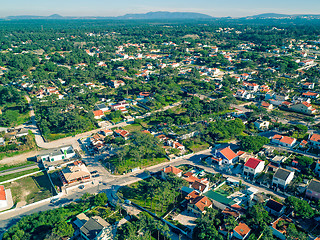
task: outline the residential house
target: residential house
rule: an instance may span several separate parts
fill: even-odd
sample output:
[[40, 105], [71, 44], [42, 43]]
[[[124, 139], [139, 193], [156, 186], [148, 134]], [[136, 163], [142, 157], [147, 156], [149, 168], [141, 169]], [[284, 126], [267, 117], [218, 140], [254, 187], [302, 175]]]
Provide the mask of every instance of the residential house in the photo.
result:
[[309, 141], [311, 144], [312, 145], [315, 147], [320, 148], [320, 134], [315, 134], [317, 133], [313, 134], [309, 137]]
[[255, 83], [245, 82], [243, 82], [244, 87], [249, 90], [255, 92], [257, 92], [259, 89], [259, 85]]
[[249, 235], [251, 231], [251, 228], [244, 223], [242, 222], [240, 222], [233, 230], [231, 236], [231, 238], [234, 238], [242, 240], [246, 239]]
[[280, 134], [277, 134], [272, 137], [271, 142], [285, 147], [293, 147], [296, 142], [296, 139], [291, 137], [279, 135]]
[[245, 90], [242, 89], [238, 89], [236, 93], [234, 95], [235, 99], [236, 98], [247, 100], [254, 98], [254, 96], [250, 93]]
[[63, 184], [64, 185], [68, 185], [77, 182], [81, 182], [88, 181], [91, 179], [91, 175], [89, 171], [85, 165], [82, 161], [75, 161], [74, 163], [70, 164], [65, 168], [58, 173]]
[[251, 158], [244, 164], [243, 173], [244, 175], [250, 178], [253, 178], [263, 171], [265, 164], [265, 162], [261, 160], [255, 158]]
[[309, 90], [310, 88], [310, 90], [313, 89], [314, 89], [315, 84], [314, 83], [306, 82], [302, 84], [302, 88], [305, 89]]
[[314, 108], [313, 107], [310, 103], [306, 102], [302, 102], [300, 103], [292, 104], [289, 108], [290, 110], [301, 113], [311, 115], [316, 113], [316, 109]]
[[3, 208], [7, 207], [8, 205], [6, 193], [5, 189], [3, 185], [0, 185], [0, 209]]
[[118, 129], [114, 131], [115, 135], [118, 136], [119, 136], [125, 139], [126, 141], [128, 139], [129, 133], [129, 132], [125, 130]]
[[311, 92], [309, 91], [302, 94], [302, 96], [306, 98], [316, 99], [319, 98], [320, 94], [319, 96], [319, 93]]
[[270, 122], [268, 121], [258, 120], [254, 122], [255, 127], [259, 130], [263, 131], [268, 129], [270, 124]]
[[101, 130], [100, 132], [103, 136], [107, 137], [105, 136], [109, 136], [113, 135], [113, 131], [109, 129], [104, 129], [106, 130]]
[[121, 86], [124, 86], [125, 84], [125, 82], [121, 80], [111, 80], [109, 83], [109, 85], [113, 88], [117, 88]]
[[172, 141], [172, 147], [177, 149], [181, 151], [185, 151], [185, 146], [184, 146], [178, 142], [174, 141], [173, 143]]
[[190, 198], [187, 206], [187, 210], [190, 211], [195, 214], [200, 216], [203, 213], [205, 213], [205, 208], [211, 208], [212, 206], [212, 202], [205, 196], [197, 196], [194, 198]]
[[275, 173], [272, 180], [272, 186], [278, 188], [282, 190], [285, 190], [288, 185], [290, 184], [293, 179], [294, 175], [294, 172], [291, 171], [286, 169], [280, 168], [278, 168], [278, 169]]
[[313, 179], [309, 184], [306, 191], [306, 197], [313, 200], [319, 201], [320, 199], [320, 181], [315, 179]]
[[239, 157], [228, 145], [228, 147], [221, 149], [217, 149], [215, 150], [215, 154], [217, 158], [221, 158], [223, 160], [223, 164], [231, 164], [236, 162], [239, 158]]
[[182, 172], [182, 170], [173, 166], [169, 166], [167, 167], [166, 167], [162, 169], [161, 170], [161, 174], [164, 179], [166, 175], [166, 174], [171, 173], [175, 174], [176, 176], [181, 177], [182, 175], [183, 170]]
[[[273, 235], [282, 240], [285, 240], [286, 238], [286, 231], [290, 223], [293, 223], [292, 219], [289, 218], [285, 216], [282, 216], [272, 223], [271, 224], [270, 228], [272, 229], [273, 233]], [[280, 222], [282, 223], [280, 227], [279, 225], [279, 221]]]
[[92, 216], [80, 229], [81, 238], [84, 240], [110, 240], [114, 239], [114, 237], [112, 231], [113, 229], [111, 225], [99, 216]]
[[71, 146], [66, 146], [56, 149], [51, 150], [46, 154], [38, 155], [37, 158], [42, 161], [47, 161], [51, 162], [65, 160], [69, 159], [75, 156], [76, 156], [76, 154], [72, 146], [70, 145]]
[[262, 101], [260, 106], [265, 109], [268, 110], [272, 110], [273, 108], [273, 104], [271, 103], [265, 102], [267, 101]]
[[93, 112], [95, 120], [96, 119], [100, 119], [104, 116], [104, 112], [101, 110], [97, 110], [93, 111]]
[[224, 216], [224, 218], [228, 218], [230, 216], [234, 217], [236, 220], [241, 216], [240, 212], [230, 207], [226, 207], [222, 212], [222, 213]]
[[272, 215], [276, 216], [278, 217], [284, 213], [285, 207], [284, 205], [272, 199], [269, 199], [266, 204], [265, 207], [266, 211]]
[[202, 193], [204, 193], [208, 191], [209, 189], [209, 181], [205, 180], [201, 179], [203, 180], [198, 180], [194, 181], [191, 185], [191, 189], [192, 188]]

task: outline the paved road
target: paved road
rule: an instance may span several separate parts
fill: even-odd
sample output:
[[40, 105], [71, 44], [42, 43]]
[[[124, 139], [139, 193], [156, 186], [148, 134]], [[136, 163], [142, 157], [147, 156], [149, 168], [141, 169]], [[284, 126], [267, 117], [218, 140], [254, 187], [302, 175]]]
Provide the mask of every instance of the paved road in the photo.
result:
[[[54, 141], [49, 142], [45, 142], [43, 138], [35, 120], [35, 114], [33, 108], [31, 104], [31, 100], [29, 96], [25, 96], [29, 104], [31, 111], [30, 110], [31, 123], [25, 126], [26, 129], [30, 130], [34, 133], [36, 142], [38, 146], [39, 147], [47, 149], [57, 148], [63, 146], [67, 145], [71, 145], [75, 148], [79, 148], [79, 146], [78, 139], [83, 138], [89, 137], [90, 136], [94, 133], [96, 133], [102, 130], [104, 128], [101, 128], [90, 131], [70, 137], [65, 138]], [[151, 112], [139, 117], [140, 118], [144, 118], [149, 116], [153, 113], [164, 111], [169, 110], [167, 109], [173, 108], [180, 105], [181, 103], [182, 102], [178, 102], [171, 105], [165, 107], [161, 109]], [[114, 125], [113, 124], [110, 128], [120, 127], [124, 127], [128, 125], [125, 121], [121, 123]]]
[[[83, 158], [88, 164], [90, 169], [97, 169], [101, 176], [100, 178], [95, 180], [95, 184], [91, 186], [91, 183], [83, 189], [78, 189], [68, 190], [65, 194], [60, 200], [69, 202], [74, 201], [82, 196], [86, 192], [93, 193], [102, 192], [106, 192], [111, 201], [113, 197], [112, 193], [115, 193], [120, 186], [126, 185], [140, 180], [146, 177], [145, 169], [151, 172], [157, 172], [165, 166], [169, 165], [178, 166], [184, 164], [191, 164], [203, 168], [207, 171], [213, 173], [218, 173], [213, 168], [204, 166], [200, 163], [200, 158], [207, 156], [211, 154], [211, 150], [206, 150], [199, 153], [193, 155], [188, 158], [182, 158], [167, 162], [154, 166], [132, 173], [120, 176], [113, 176], [108, 173], [105, 168], [102, 167], [100, 163], [96, 162], [93, 158]], [[38, 212], [56, 208], [60, 206], [53, 206], [46, 202], [40, 204], [19, 209], [16, 209], [16, 211], [0, 214], [0, 232], [3, 232], [19, 220], [23, 216]], [[241, 179], [244, 184], [255, 187], [260, 191], [273, 194], [279, 196], [277, 197], [283, 198], [283, 196], [266, 188], [254, 185], [242, 179]], [[223, 176], [230, 177], [240, 180], [240, 178], [228, 175]]]

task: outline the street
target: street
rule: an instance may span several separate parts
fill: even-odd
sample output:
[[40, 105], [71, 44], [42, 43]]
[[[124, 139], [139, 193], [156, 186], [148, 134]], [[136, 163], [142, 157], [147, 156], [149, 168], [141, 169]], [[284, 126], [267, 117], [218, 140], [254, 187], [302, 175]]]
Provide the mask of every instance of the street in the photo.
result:
[[[13, 211], [1, 213], [0, 216], [0, 233], [2, 234], [22, 217], [28, 215], [38, 212], [57, 208], [76, 200], [80, 198], [85, 192], [94, 193], [105, 192], [111, 202], [116, 202], [115, 195], [118, 189], [122, 186], [130, 184], [139, 181], [148, 177], [148, 174], [144, 171], [156, 172], [169, 165], [176, 166], [187, 164], [193, 165], [202, 168], [208, 172], [213, 173], [218, 173], [211, 167], [203, 166], [200, 159], [211, 154], [211, 150], [208, 149], [194, 154], [187, 158], [181, 158], [146, 168], [133, 173], [125, 174], [127, 175], [114, 176], [109, 173], [98, 161], [96, 161], [91, 157], [84, 158], [88, 166], [89, 170], [95, 169], [100, 173], [100, 177], [94, 180], [94, 184], [90, 183], [86, 184], [84, 189], [75, 188], [66, 192], [59, 200], [66, 203], [58, 206], [53, 205], [48, 202], [38, 204], [24, 207]], [[276, 195], [283, 200], [284, 196], [272, 191], [269, 189], [255, 185], [242, 179], [242, 178], [224, 174], [225, 177], [231, 177], [235, 179], [240, 180], [245, 184], [251, 187], [254, 187], [262, 192]]]

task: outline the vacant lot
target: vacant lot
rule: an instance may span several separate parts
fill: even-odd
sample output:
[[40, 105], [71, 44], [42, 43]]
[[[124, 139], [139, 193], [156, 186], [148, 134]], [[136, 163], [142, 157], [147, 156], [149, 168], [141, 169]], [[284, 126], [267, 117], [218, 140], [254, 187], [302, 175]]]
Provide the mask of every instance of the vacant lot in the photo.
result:
[[23, 205], [33, 203], [52, 196], [52, 187], [47, 176], [43, 173], [36, 174], [38, 175], [23, 178], [13, 182], [4, 184], [5, 187], [11, 189], [13, 200], [15, 204], [20, 203], [19, 205]]
[[39, 168], [34, 168], [36, 169], [32, 169], [19, 172], [5, 175], [1, 176], [0, 177], [0, 182], [2, 182], [12, 179], [26, 175], [34, 172], [39, 171]]

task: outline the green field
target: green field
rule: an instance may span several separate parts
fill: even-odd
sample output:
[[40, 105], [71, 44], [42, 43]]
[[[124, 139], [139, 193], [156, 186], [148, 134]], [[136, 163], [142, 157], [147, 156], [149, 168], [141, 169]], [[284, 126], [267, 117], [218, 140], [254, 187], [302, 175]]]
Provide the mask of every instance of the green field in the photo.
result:
[[137, 132], [143, 130], [142, 126], [139, 124], [133, 124], [123, 127], [123, 129], [128, 131], [131, 132]]
[[16, 204], [19, 202], [23, 202], [24, 204], [28, 204], [36, 202], [50, 197], [53, 196], [52, 192], [52, 187], [48, 178], [44, 173], [40, 173], [33, 176], [26, 177], [13, 182], [4, 184], [5, 188], [10, 188], [12, 193], [14, 203]]
[[12, 179], [23, 176], [28, 174], [33, 173], [40, 170], [38, 169], [40, 168], [36, 168], [34, 169], [27, 170], [20, 172], [14, 173], [6, 175], [0, 176], [0, 182], [2, 182]]

